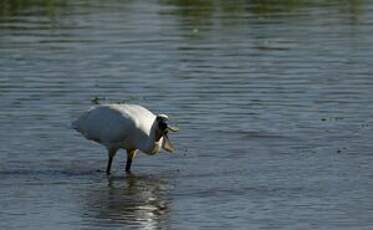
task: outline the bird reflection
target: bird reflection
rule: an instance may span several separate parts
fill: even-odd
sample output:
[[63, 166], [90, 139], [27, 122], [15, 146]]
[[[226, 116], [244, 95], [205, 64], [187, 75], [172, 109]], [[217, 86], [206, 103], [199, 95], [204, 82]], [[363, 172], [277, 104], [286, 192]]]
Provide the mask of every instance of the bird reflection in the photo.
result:
[[137, 226], [143, 229], [164, 229], [169, 210], [166, 198], [167, 186], [165, 182], [161, 179], [148, 176], [141, 176], [129, 175], [125, 177], [108, 177], [108, 185], [102, 186], [87, 194], [87, 202], [83, 216], [85, 220], [89, 222], [88, 225], [102, 225], [119, 224], [124, 226]]

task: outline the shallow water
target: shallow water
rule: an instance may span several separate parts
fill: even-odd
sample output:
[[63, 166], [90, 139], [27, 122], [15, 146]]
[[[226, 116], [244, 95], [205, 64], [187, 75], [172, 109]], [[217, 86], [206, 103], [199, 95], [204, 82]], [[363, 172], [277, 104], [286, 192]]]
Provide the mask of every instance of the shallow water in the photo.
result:
[[[84, 1], [5, 1], [0, 2], [0, 229], [371, 229], [373, 225], [373, 155], [372, 151], [373, 121], [373, 49], [373, 2], [355, 0], [333, 1], [222, 1], [218, 0]], [[168, 114], [181, 131], [171, 137], [178, 151], [174, 154], [162, 154], [152, 157], [139, 154], [133, 165], [134, 176], [124, 175], [125, 153], [119, 153], [114, 161], [112, 178], [104, 175], [107, 157], [103, 147], [87, 141], [69, 127], [73, 118], [93, 104], [95, 98], [100, 102], [127, 102], [143, 104], [154, 111]]]

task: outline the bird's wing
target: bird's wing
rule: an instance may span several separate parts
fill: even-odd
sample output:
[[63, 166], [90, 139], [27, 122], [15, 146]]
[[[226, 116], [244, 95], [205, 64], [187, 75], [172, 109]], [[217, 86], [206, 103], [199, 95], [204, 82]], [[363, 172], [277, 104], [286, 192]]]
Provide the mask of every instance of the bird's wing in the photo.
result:
[[109, 106], [104, 105], [93, 108], [80, 116], [77, 121], [73, 123], [79, 132], [81, 132], [87, 139], [94, 140], [101, 143], [118, 143], [124, 140], [129, 132], [134, 126], [134, 122], [128, 115], [121, 112]]

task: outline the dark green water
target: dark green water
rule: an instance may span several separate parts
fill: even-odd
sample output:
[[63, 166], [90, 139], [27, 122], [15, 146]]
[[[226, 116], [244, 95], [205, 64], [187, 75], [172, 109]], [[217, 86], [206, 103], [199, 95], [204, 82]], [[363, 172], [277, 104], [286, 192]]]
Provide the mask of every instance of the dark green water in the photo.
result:
[[[200, 0], [99, 1], [0, 0], [0, 229], [321, 229], [371, 229], [373, 225], [373, 66], [373, 2], [360, 0], [321, 1], [265, 0], [244, 1]], [[114, 176], [108, 179], [103, 172], [107, 158], [105, 148], [87, 141], [69, 127], [72, 120], [91, 105], [94, 97], [102, 101], [139, 103], [156, 112], [167, 113], [182, 132], [171, 137], [178, 151], [173, 155], [162, 153], [154, 158], [139, 153], [133, 164], [134, 176], [124, 176], [125, 153], [119, 153], [113, 165]]]

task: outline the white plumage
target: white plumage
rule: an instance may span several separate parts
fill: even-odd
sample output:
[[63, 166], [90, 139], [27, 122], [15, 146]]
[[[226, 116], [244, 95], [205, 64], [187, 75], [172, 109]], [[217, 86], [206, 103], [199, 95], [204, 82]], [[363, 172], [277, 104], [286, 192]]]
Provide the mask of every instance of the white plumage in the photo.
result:
[[132, 160], [136, 154], [136, 150], [140, 150], [144, 153], [151, 155], [159, 153], [162, 147], [167, 151], [172, 152], [174, 149], [167, 136], [168, 131], [177, 131], [177, 129], [167, 125], [168, 117], [163, 114], [155, 115], [145, 108], [139, 105], [129, 104], [105, 104], [91, 108], [80, 116], [72, 123], [72, 127], [79, 132], [89, 140], [92, 140], [105, 146], [108, 150], [109, 159], [106, 172], [110, 174], [112, 160], [118, 149], [122, 148], [127, 150], [127, 155], [126, 172], [130, 171]]

